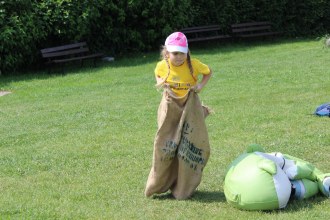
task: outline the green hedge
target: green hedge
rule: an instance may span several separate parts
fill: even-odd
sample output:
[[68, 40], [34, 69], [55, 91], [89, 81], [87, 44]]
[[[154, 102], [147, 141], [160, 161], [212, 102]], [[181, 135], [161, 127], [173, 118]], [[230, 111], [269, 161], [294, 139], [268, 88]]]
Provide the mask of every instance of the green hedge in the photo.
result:
[[10, 71], [30, 64], [34, 62], [36, 55], [37, 45], [40, 40], [47, 41], [46, 32], [42, 30], [42, 22], [40, 22], [31, 2], [29, 1], [21, 1], [9, 0], [7, 1], [0, 1], [0, 72]]
[[157, 0], [151, 1], [141, 0], [5, 0], [0, 1], [0, 72], [9, 74], [16, 70], [33, 66], [41, 63], [39, 49], [84, 40], [88, 42], [92, 50], [101, 51], [114, 55], [124, 54], [129, 51], [147, 51], [159, 47], [163, 42], [166, 35], [183, 27], [196, 25], [217, 24], [221, 26], [224, 33], [230, 33], [229, 24], [255, 20], [269, 20], [273, 22], [278, 30], [285, 32], [287, 36], [302, 36], [319, 35], [329, 33], [330, 21], [328, 14], [330, 10], [330, 1], [324, 0], [204, 0], [197, 1], [187, 0]]

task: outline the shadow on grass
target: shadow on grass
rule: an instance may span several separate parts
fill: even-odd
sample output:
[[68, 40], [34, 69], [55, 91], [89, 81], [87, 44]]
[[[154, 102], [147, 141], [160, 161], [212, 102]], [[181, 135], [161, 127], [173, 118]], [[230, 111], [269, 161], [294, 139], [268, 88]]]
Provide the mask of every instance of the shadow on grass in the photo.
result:
[[72, 74], [89, 74], [92, 72], [98, 72], [104, 69], [108, 69], [111, 75], [111, 69], [114, 69], [124, 67], [131, 67], [144, 65], [152, 63], [156, 64], [159, 60], [159, 52], [147, 52], [149, 53], [131, 55], [126, 57], [120, 57], [114, 61], [110, 62], [101, 60], [102, 59], [97, 60], [95, 64], [94, 64], [93, 60], [84, 60], [82, 65], [80, 62], [70, 62], [62, 64], [55, 65], [45, 65], [39, 64], [38, 67], [29, 69], [0, 74], [0, 88], [8, 86], [11, 82], [27, 81], [31, 81], [36, 79], [41, 80], [50, 78], [63, 77]]
[[322, 203], [327, 200], [329, 199], [321, 195], [320, 197], [319, 195], [308, 199], [300, 200], [290, 200], [288, 203], [288, 204], [285, 209], [281, 210], [277, 210], [277, 212], [286, 212], [290, 213], [298, 211], [303, 210], [313, 209], [314, 205], [318, 205]]
[[162, 200], [175, 200], [175, 199], [171, 193], [169, 192], [166, 193], [155, 195], [152, 196], [153, 199]]
[[282, 209], [270, 210], [259, 211], [267, 215], [267, 214], [274, 215], [272, 214], [285, 213], [289, 213], [298, 212], [302, 210], [309, 210], [313, 209], [314, 205], [318, 205], [322, 203], [328, 199], [328, 198], [320, 196], [317, 196], [312, 198], [303, 200], [290, 200], [285, 208]]
[[[194, 201], [205, 203], [222, 202], [226, 202], [226, 199], [224, 193], [219, 191], [211, 191], [213, 192], [207, 191], [196, 191], [190, 199], [187, 200]], [[155, 195], [152, 197], [153, 199], [162, 200], [175, 200], [175, 199], [172, 194], [168, 192], [163, 194]]]
[[[284, 209], [269, 210], [259, 211], [267, 215], [267, 214], [274, 215], [272, 214], [283, 213], [287, 213], [298, 212], [302, 210], [314, 209], [313, 208], [314, 206], [325, 202], [328, 198], [321, 196], [316, 196], [311, 198], [303, 200], [290, 200], [287, 205]], [[188, 201], [192, 201], [204, 203], [226, 203], [226, 199], [224, 193], [220, 191], [196, 191], [193, 195]], [[168, 192], [163, 194], [157, 195], [155, 195], [151, 198], [155, 199], [160, 200], [176, 200], [170, 192]]]
[[[160, 59], [160, 54], [156, 47], [155, 50], [147, 52], [134, 53], [119, 57], [115, 57], [115, 61], [111, 62], [97, 60], [95, 67], [92, 60], [83, 61], [84, 65], [82, 66], [77, 62], [72, 62], [62, 65], [55, 65], [52, 67], [47, 67], [39, 64], [40, 68], [23, 70], [20, 72], [8, 73], [0, 76], [0, 87], [5, 87], [13, 81], [25, 81], [37, 79], [45, 79], [53, 77], [63, 77], [64, 75], [75, 74], [81, 74], [99, 71], [105, 68], [109, 68], [109, 72], [111, 73], [111, 69], [126, 67], [139, 66], [152, 63], [155, 65]], [[193, 56], [197, 57], [204, 54], [214, 54], [223, 53], [221, 54], [248, 50], [254, 47], [264, 46], [268, 46], [299, 42], [315, 41], [317, 39], [294, 39], [278, 38], [273, 40], [249, 41], [248, 42], [242, 41], [216, 42], [218, 41], [210, 42], [198, 42], [190, 46]]]
[[196, 191], [196, 192], [191, 198], [191, 200], [200, 202], [205, 203], [222, 202], [226, 202], [226, 199], [224, 193], [220, 191]]

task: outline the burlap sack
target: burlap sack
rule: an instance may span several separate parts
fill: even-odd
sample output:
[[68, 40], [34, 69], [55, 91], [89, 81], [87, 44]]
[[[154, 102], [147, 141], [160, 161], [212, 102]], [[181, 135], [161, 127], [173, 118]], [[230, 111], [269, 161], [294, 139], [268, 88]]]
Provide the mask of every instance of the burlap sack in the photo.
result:
[[164, 91], [162, 99], [158, 111], [158, 130], [154, 141], [153, 164], [146, 184], [145, 195], [148, 197], [156, 194], [163, 193], [170, 190], [176, 199], [185, 199], [190, 197], [200, 183], [203, 170], [209, 158], [210, 150], [208, 135], [205, 122], [205, 118], [209, 113], [209, 109], [201, 104], [198, 95], [192, 91], [189, 92], [184, 100], [179, 100], [169, 95], [168, 91]]

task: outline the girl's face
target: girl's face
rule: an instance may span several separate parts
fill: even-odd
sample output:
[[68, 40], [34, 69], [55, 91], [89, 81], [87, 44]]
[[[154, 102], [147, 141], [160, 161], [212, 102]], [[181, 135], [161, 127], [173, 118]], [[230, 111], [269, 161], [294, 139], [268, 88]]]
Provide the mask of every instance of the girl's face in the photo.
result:
[[169, 58], [171, 62], [174, 66], [179, 66], [183, 64], [187, 58], [187, 54], [186, 53], [178, 52], [169, 52], [168, 55], [169, 53]]

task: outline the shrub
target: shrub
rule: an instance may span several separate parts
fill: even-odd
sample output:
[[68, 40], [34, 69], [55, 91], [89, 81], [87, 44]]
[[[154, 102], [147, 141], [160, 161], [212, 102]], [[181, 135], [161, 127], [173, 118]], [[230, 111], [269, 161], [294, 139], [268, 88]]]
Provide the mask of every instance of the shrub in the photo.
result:
[[22, 66], [27, 66], [35, 61], [36, 53], [36, 42], [45, 39], [46, 34], [42, 31], [41, 24], [33, 7], [33, 4], [29, 1], [17, 1], [0, 1], [0, 43], [0, 50], [1, 54], [0, 61], [0, 71], [14, 70]]
[[9, 73], [17, 69], [39, 63], [40, 59], [39, 50], [42, 48], [80, 41], [87, 41], [91, 50], [100, 51], [114, 55], [124, 54], [130, 51], [147, 51], [159, 47], [163, 42], [165, 37], [172, 32], [188, 26], [215, 24], [219, 24], [224, 33], [230, 33], [230, 24], [249, 21], [271, 20], [277, 29], [284, 32], [289, 36], [307, 36], [327, 33], [330, 22], [328, 14], [330, 7], [330, 2], [325, 0], [279, 0], [275, 1], [269, 0], [206, 0], [195, 1], [189, 0], [169, 0], [165, 1], [159, 0], [150, 1], [142, 0], [137, 1], [131, 0], [26, 0], [0, 0], [0, 71]]

